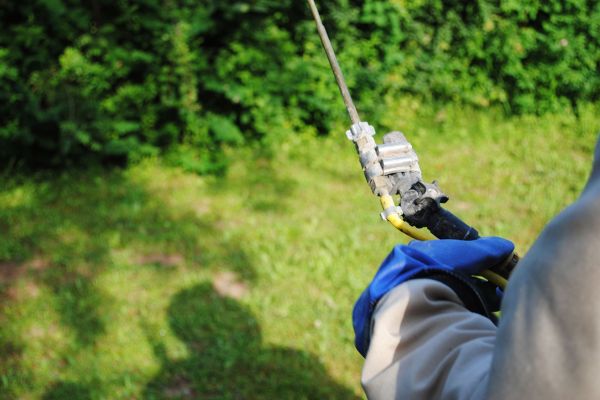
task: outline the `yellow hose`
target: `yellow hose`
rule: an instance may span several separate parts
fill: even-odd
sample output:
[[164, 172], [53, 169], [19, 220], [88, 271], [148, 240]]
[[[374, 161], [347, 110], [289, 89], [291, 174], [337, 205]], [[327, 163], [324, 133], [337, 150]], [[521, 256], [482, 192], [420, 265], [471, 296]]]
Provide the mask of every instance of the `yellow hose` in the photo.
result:
[[[434, 235], [429, 232], [422, 229], [415, 228], [407, 223], [402, 218], [399, 213], [395, 212], [396, 213], [391, 213], [387, 216], [387, 220], [396, 228], [414, 239], [423, 241], [430, 240], [435, 240], [437, 239]], [[392, 196], [388, 195], [382, 195], [380, 199], [382, 207], [385, 210], [391, 207], [396, 207]]]
[[485, 270], [478, 274], [488, 281], [494, 284], [504, 290], [508, 282], [507, 280], [498, 274], [489, 270]]

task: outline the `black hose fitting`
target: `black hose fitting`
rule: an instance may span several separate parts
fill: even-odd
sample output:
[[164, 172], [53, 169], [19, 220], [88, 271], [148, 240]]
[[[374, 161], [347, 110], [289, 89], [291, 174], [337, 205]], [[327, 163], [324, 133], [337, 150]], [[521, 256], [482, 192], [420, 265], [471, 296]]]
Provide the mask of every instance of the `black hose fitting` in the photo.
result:
[[401, 196], [401, 208], [403, 211], [403, 217], [409, 224], [418, 228], [427, 228], [432, 234], [441, 239], [476, 240], [479, 236], [477, 230], [463, 222], [462, 220], [450, 212], [442, 208], [441, 203], [448, 202], [448, 196], [441, 192], [435, 181], [431, 184], [427, 184], [420, 181], [411, 186], [411, 188]]

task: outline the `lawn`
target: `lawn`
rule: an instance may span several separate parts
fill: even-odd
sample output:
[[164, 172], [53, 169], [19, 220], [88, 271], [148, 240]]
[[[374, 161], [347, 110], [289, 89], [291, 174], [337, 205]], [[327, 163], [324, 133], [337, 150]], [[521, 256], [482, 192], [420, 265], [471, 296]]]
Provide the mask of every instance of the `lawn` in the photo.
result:
[[[232, 164], [225, 175], [203, 177], [166, 165], [159, 159], [148, 159], [126, 168], [73, 170], [22, 175], [7, 171], [0, 176], [0, 398], [84, 399], [179, 398], [228, 399], [345, 399], [362, 397], [359, 381], [361, 358], [354, 349], [350, 316], [353, 302], [392, 246], [407, 239], [379, 219], [379, 206], [362, 177], [352, 144], [346, 140], [341, 125], [339, 135], [323, 138], [305, 132], [284, 140], [269, 151], [246, 148], [228, 151]], [[497, 112], [452, 108], [422, 111], [408, 99], [389, 106], [383, 127], [402, 129], [417, 150], [426, 180], [437, 179], [451, 199], [447, 207], [484, 233], [512, 239], [523, 255], [546, 222], [577, 196], [590, 169], [596, 134], [600, 129], [599, 107], [582, 107], [578, 118], [570, 113], [508, 118]]]

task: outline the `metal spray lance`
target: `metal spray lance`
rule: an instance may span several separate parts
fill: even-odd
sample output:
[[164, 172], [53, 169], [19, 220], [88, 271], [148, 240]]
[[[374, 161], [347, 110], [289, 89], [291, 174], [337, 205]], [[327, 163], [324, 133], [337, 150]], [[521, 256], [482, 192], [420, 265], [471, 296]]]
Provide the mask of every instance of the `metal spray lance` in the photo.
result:
[[[346, 133], [347, 137], [354, 142], [365, 177], [373, 193], [379, 197], [383, 210], [380, 216], [398, 229], [413, 238], [420, 240], [447, 239], [473, 240], [479, 237], [479, 233], [440, 205], [449, 199], [441, 190], [435, 181], [431, 184], [423, 182], [417, 156], [410, 144], [401, 132], [392, 132], [384, 135], [383, 144], [376, 144], [374, 139], [375, 129], [366, 122], [361, 121], [349, 91], [326, 30], [322, 22], [314, 0], [307, 0], [316, 23], [319, 35], [353, 126]], [[506, 286], [506, 280], [518, 262], [518, 257], [515, 253], [505, 262], [482, 273], [485, 278], [501, 287]], [[400, 196], [400, 204], [396, 205], [393, 198], [396, 194]], [[428, 232], [419, 228], [427, 228]]]

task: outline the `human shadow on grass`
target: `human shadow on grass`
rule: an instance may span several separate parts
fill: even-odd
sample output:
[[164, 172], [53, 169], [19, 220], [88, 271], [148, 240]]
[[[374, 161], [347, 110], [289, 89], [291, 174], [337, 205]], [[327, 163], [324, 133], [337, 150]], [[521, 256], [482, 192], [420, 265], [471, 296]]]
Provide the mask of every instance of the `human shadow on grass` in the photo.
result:
[[[235, 241], [224, 239], [217, 221], [206, 218], [193, 208], [183, 209], [167, 206], [168, 190], [158, 194], [138, 180], [131, 179], [124, 170], [70, 172], [58, 177], [27, 178], [24, 185], [13, 183], [20, 190], [27, 194], [22, 200], [0, 209], [0, 281], [0, 338], [15, 336], [3, 317], [4, 309], [46, 293], [39, 288], [47, 288], [53, 294], [49, 299], [58, 314], [59, 322], [74, 337], [67, 345], [70, 351], [93, 351], [93, 346], [109, 329], [114, 299], [96, 281], [104, 271], [125, 266], [154, 269], [158, 273], [171, 274], [179, 268], [200, 268], [208, 271], [225, 269], [233, 272], [249, 283], [254, 279], [254, 270], [247, 267], [249, 263], [243, 249]], [[7, 376], [2, 370], [18, 371], [22, 351], [14, 350], [9, 357], [0, 357], [0, 375]], [[29, 380], [26, 371], [21, 371], [4, 389]], [[125, 251], [125, 260], [114, 256], [120, 251]], [[63, 391], [60, 381], [51, 390]], [[35, 187], [27, 193], [27, 184]], [[28, 343], [20, 343], [24, 349]]]
[[353, 392], [333, 380], [318, 360], [308, 352], [266, 345], [262, 342], [260, 328], [255, 318], [247, 308], [233, 299], [219, 295], [210, 284], [200, 284], [181, 291], [174, 296], [168, 309], [168, 318], [171, 329], [180, 340], [186, 344], [189, 354], [184, 360], [169, 360], [163, 345], [159, 342], [153, 343], [155, 353], [163, 365], [161, 371], [148, 385], [143, 395], [146, 399], [349, 399], [357, 398]]

